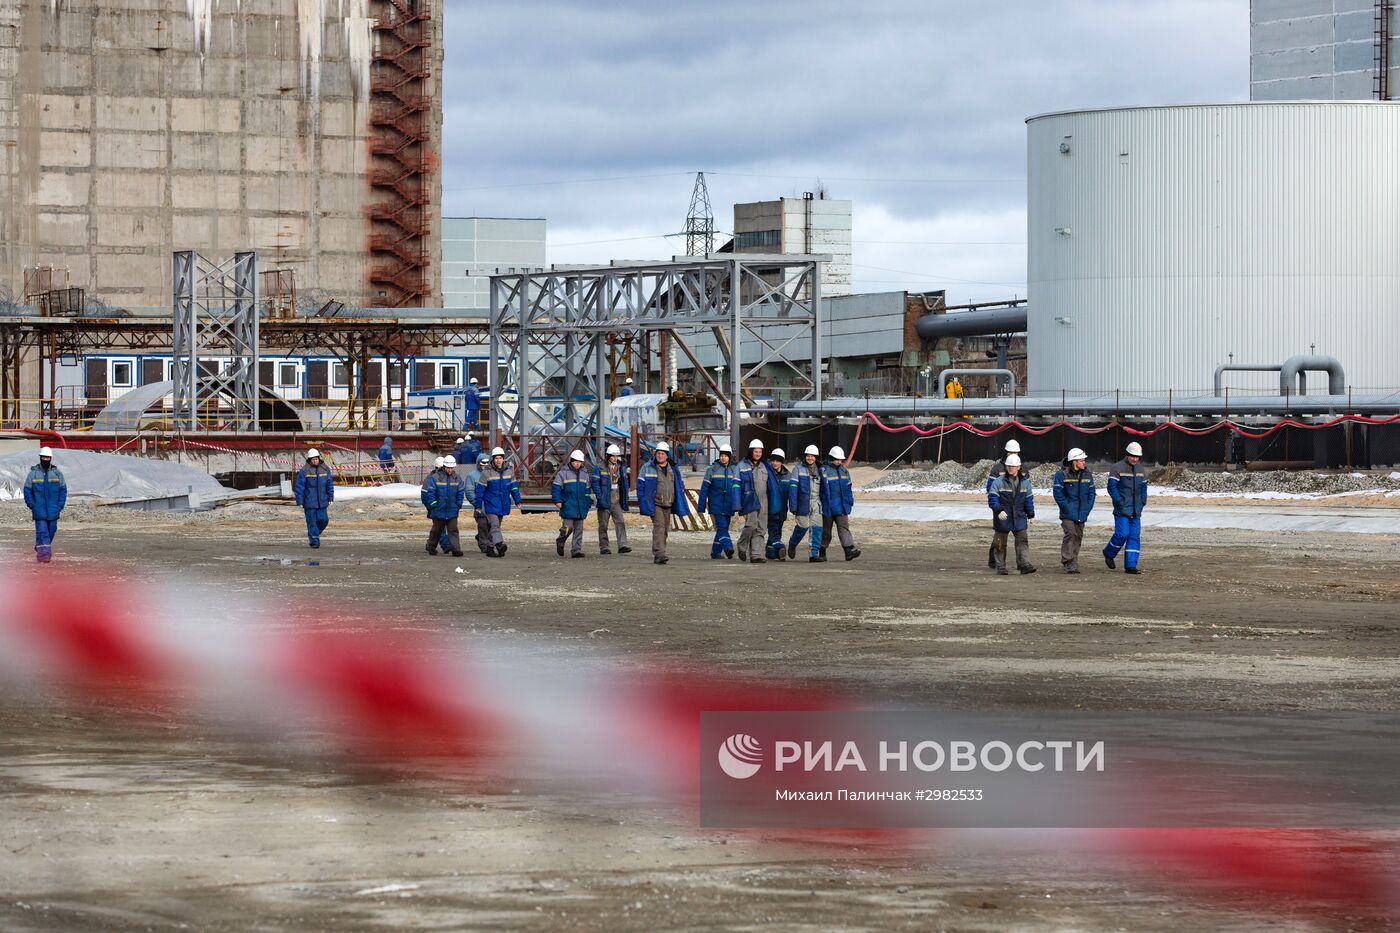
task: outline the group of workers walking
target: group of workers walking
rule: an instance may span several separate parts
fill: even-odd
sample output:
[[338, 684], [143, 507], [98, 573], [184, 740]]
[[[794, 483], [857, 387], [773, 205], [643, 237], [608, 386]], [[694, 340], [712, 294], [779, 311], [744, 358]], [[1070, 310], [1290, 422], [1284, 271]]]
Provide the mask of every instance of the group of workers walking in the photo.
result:
[[[993, 538], [988, 555], [988, 566], [1001, 575], [1008, 575], [1007, 558], [1008, 541], [1014, 541], [1016, 568], [1024, 575], [1038, 570], [1029, 560], [1028, 528], [1036, 513], [1031, 481], [1021, 462], [1019, 442], [1012, 440], [1005, 445], [1005, 455], [993, 467], [987, 483], [988, 504], [993, 513]], [[1102, 551], [1107, 568], [1115, 570], [1117, 557], [1123, 553], [1125, 573], [1140, 574], [1141, 518], [1147, 497], [1147, 478], [1140, 464], [1143, 451], [1139, 443], [1128, 443], [1124, 458], [1110, 468], [1106, 489], [1113, 504], [1114, 532]], [[1087, 453], [1076, 447], [1067, 453], [1062, 468], [1055, 474], [1052, 491], [1057, 505], [1063, 534], [1060, 552], [1061, 565], [1067, 574], [1080, 574], [1078, 561], [1085, 526], [1097, 498], [1094, 475], [1087, 468]]]

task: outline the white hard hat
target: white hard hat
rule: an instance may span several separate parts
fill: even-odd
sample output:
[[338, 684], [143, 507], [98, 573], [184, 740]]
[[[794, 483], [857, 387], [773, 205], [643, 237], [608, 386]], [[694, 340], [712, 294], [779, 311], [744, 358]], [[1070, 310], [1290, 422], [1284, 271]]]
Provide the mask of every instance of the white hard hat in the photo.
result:
[[465, 443], [465, 438], [463, 437], [459, 437], [456, 441], [457, 444], [461, 444]]
[[618, 445], [612, 444], [607, 447], [606, 451], [606, 455], [611, 456], [621, 456], [622, 452]]
[[1136, 442], [1130, 442], [1126, 448], [1126, 454], [1133, 456], [1143, 456], [1143, 451], [1141, 445]]
[[478, 379], [475, 377], [471, 377], [469, 380], [469, 385], [474, 385], [478, 384]]
[[669, 443], [665, 441], [660, 441], [655, 447], [655, 452], [665, 452], [669, 453], [671, 450]]
[[812, 455], [820, 456], [819, 448], [815, 445], [808, 445], [804, 451], [804, 456], [809, 454]]
[[770, 455], [770, 459], [775, 458], [785, 460], [786, 457], [785, 452], [782, 448], [775, 448]]
[[40, 447], [39, 454], [40, 457], [47, 457], [51, 458], [53, 454], [52, 450], [49, 446]]
[[725, 444], [721, 444], [718, 450], [719, 454], [732, 454], [732, 448], [730, 444], [726, 443]]
[[1022, 462], [1020, 457], [1014, 453], [1006, 457], [1005, 462], [1005, 466], [1010, 467], [1014, 466], [1019, 467]]
[[1066, 460], [1071, 462], [1076, 460], [1087, 459], [1087, 454], [1081, 449], [1076, 447], [1070, 450], [1066, 456]]
[[760, 439], [754, 438], [749, 444], [749, 450], [757, 449], [761, 450], [764, 449], [764, 444]]
[[840, 446], [833, 446], [828, 453], [829, 458], [839, 460], [845, 460], [845, 452]]
[[448, 455], [443, 458], [442, 463], [443, 467], [456, 467], [457, 462], [454, 456]]
[[1021, 448], [1019, 442], [1015, 438], [1007, 441], [1004, 448], [1007, 453], [1019, 453]]
[[478, 463], [480, 464], [489, 463], [492, 456], [484, 452], [479, 456]]
[[625, 380], [625, 384], [629, 385], [633, 384], [633, 379], [629, 377]]
[[319, 458], [321, 456], [320, 451], [316, 448], [312, 448], [307, 451], [306, 458], [307, 459]]
[[586, 460], [581, 450], [576, 449], [570, 452], [569, 459], [571, 462], [576, 460], [581, 461]]
[[444, 458], [440, 456], [435, 459], [434, 464], [435, 468], [439, 469], [443, 467], [444, 463]]
[[498, 446], [493, 448], [491, 452], [491, 457], [500, 456], [504, 456], [505, 452], [502, 448]]

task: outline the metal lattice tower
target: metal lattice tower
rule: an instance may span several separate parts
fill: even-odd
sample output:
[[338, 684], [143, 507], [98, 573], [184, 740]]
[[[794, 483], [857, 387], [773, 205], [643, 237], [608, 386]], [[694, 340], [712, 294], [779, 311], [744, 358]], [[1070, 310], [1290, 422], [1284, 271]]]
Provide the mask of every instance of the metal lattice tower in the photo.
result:
[[[233, 409], [233, 423], [241, 430], [258, 430], [259, 366], [259, 325], [257, 252], [242, 252], [216, 266], [194, 251], [174, 252], [173, 273], [173, 341], [172, 364], [174, 419], [176, 426], [191, 430], [198, 427], [200, 401], [220, 397]], [[200, 357], [216, 349], [230, 358], [227, 368], [221, 371], [200, 366]]]
[[697, 256], [708, 255], [714, 251], [714, 219], [706, 182], [704, 172], [697, 172], [686, 221], [686, 255]]
[[[491, 277], [490, 358], [510, 358], [514, 362], [516, 400], [490, 406], [490, 430], [499, 435], [523, 482], [541, 485], [574, 447], [585, 449], [601, 444], [608, 396], [607, 344], [610, 335], [636, 335], [661, 334], [688, 357], [728, 415], [732, 440], [737, 449], [743, 414], [768, 415], [772, 409], [754, 406], [747, 382], [769, 364], [786, 365], [793, 373], [794, 398], [820, 400], [822, 363], [820, 276], [827, 256], [746, 254], [740, 258], [677, 257], [668, 262], [592, 267], [561, 267], [529, 272], [499, 273]], [[709, 375], [688, 341], [696, 334], [715, 334], [727, 386]], [[804, 367], [791, 349], [801, 348], [811, 366]]]

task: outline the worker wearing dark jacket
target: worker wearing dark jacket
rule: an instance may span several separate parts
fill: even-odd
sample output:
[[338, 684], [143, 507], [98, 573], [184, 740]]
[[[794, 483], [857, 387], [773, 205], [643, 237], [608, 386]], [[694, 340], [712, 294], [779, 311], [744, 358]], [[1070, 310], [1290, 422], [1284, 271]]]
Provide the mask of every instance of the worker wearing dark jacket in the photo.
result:
[[491, 532], [490, 525], [485, 514], [475, 503], [475, 491], [485, 470], [489, 468], [491, 459], [488, 454], [482, 453], [477, 457], [472, 469], [464, 475], [464, 484], [473, 505], [473, 518], [475, 526], [475, 540], [480, 551], [487, 553], [491, 539]]
[[592, 475], [592, 491], [596, 504], [600, 555], [611, 554], [608, 527], [610, 522], [616, 531], [619, 555], [630, 553], [624, 514], [630, 509], [628, 468], [622, 461], [622, 450], [616, 445], [609, 445], [606, 450], [606, 462], [594, 468]]
[[486, 554], [490, 557], [503, 557], [508, 549], [502, 534], [502, 520], [511, 513], [512, 505], [519, 506], [521, 502], [521, 494], [512, 467], [507, 464], [503, 447], [494, 447], [491, 452], [490, 463], [482, 469], [473, 496], [474, 507], [485, 514], [489, 529], [489, 539]]
[[308, 451], [305, 465], [296, 474], [294, 489], [295, 501], [304, 511], [310, 548], [319, 548], [321, 535], [328, 525], [328, 507], [334, 499], [334, 483], [331, 469], [322, 462], [319, 450], [313, 448]]
[[640, 469], [637, 481], [637, 498], [640, 515], [652, 518], [652, 551], [655, 564], [662, 565], [668, 563], [667, 544], [672, 515], [684, 517], [690, 514], [684, 483], [678, 467], [670, 460], [670, 444], [662, 440], [655, 447], [652, 460]]
[[1065, 573], [1080, 574], [1077, 559], [1082, 543], [1084, 527], [1095, 503], [1096, 493], [1093, 474], [1086, 469], [1087, 455], [1082, 449], [1074, 448], [1068, 452], [1062, 469], [1055, 474], [1053, 485], [1053, 494], [1059, 509], [1059, 515], [1064, 535], [1061, 548], [1061, 560]]
[[23, 488], [24, 503], [30, 510], [35, 526], [36, 558], [39, 563], [49, 563], [52, 556], [52, 543], [56, 534], [58, 521], [66, 502], [68, 491], [64, 475], [52, 461], [53, 453], [48, 446], [39, 449], [39, 463], [30, 469]]
[[785, 453], [782, 448], [775, 448], [769, 456], [767, 493], [768, 497], [767, 520], [767, 541], [765, 551], [767, 558], [786, 561], [786, 549], [783, 537], [783, 527], [788, 514], [788, 483], [790, 472], [785, 465]]
[[1005, 473], [992, 482], [988, 494], [988, 502], [993, 514], [996, 572], [1000, 575], [1007, 575], [1006, 554], [1009, 536], [1014, 536], [1017, 567], [1022, 574], [1035, 573], [1036, 569], [1029, 561], [1028, 527], [1035, 514], [1031, 481], [1021, 472], [1021, 461], [1018, 455], [1010, 454], [1004, 459]]
[[592, 484], [592, 470], [586, 467], [584, 453], [577, 449], [570, 452], [568, 464], [556, 473], [551, 486], [551, 497], [558, 510], [563, 524], [556, 544], [556, 551], [562, 558], [566, 539], [571, 537], [570, 552], [572, 558], [582, 558], [584, 522], [593, 509]]
[[849, 471], [844, 465], [845, 451], [839, 446], [829, 450], [829, 463], [821, 467], [823, 524], [822, 529], [822, 557], [832, 541], [833, 526], [838, 534], [846, 560], [851, 561], [860, 556], [861, 551], [855, 547], [854, 540], [849, 528], [849, 518], [854, 506], [853, 488]]
[[735, 552], [729, 529], [732, 517], [740, 508], [739, 468], [732, 461], [733, 454], [730, 445], [724, 443], [719, 449], [717, 460], [708, 468], [701, 485], [698, 496], [698, 507], [702, 512], [709, 511], [715, 528], [711, 554], [712, 559], [732, 558]]
[[1125, 555], [1125, 573], [1139, 574], [1141, 518], [1147, 500], [1148, 486], [1146, 475], [1140, 464], [1143, 449], [1136, 441], [1127, 445], [1125, 457], [1110, 469], [1107, 486], [1113, 503], [1114, 521], [1114, 533], [1103, 551], [1106, 564], [1111, 569], [1116, 569], [1115, 559], [1121, 550]]
[[385, 473], [391, 473], [395, 468], [393, 443], [392, 437], [386, 436], [377, 452], [377, 456], [381, 471]]
[[456, 464], [455, 458], [449, 456], [444, 458], [443, 469], [430, 474], [423, 485], [420, 496], [432, 522], [432, 526], [425, 550], [430, 555], [436, 555], [443, 531], [446, 531], [453, 556], [461, 557], [458, 517], [466, 499], [466, 486], [455, 470]]
[[479, 462], [482, 452], [482, 445], [469, 431], [464, 437], [458, 438], [452, 453], [459, 466], [464, 469], [470, 466], [474, 467]]
[[791, 559], [796, 559], [797, 547], [805, 536], [810, 535], [810, 552], [809, 562], [823, 562], [827, 559], [822, 553], [822, 532], [823, 522], [820, 456], [819, 449], [813, 444], [805, 448], [802, 460], [793, 469], [787, 481], [788, 499], [788, 508], [795, 520], [795, 527], [788, 543], [787, 556]]
[[[994, 463], [991, 467], [986, 485], [986, 490], [990, 496], [994, 482], [1005, 473], [1005, 459], [1007, 455], [1013, 454], [1020, 455], [1020, 443], [1013, 439], [1006, 442], [1003, 457]], [[996, 544], [995, 535], [993, 541], [989, 547], [988, 556], [988, 567], [992, 569], [996, 568]]]
[[737, 551], [740, 560], [763, 564], [767, 558], [759, 554], [759, 546], [765, 539], [767, 529], [769, 505], [768, 492], [771, 472], [763, 458], [764, 447], [762, 440], [754, 439], [749, 444], [748, 457], [739, 464], [740, 513], [746, 518], [738, 543]]
[[465, 418], [467, 430], [472, 431], [477, 430], [479, 423], [479, 414], [481, 406], [481, 397], [477, 379], [473, 376], [469, 381], [464, 397]]

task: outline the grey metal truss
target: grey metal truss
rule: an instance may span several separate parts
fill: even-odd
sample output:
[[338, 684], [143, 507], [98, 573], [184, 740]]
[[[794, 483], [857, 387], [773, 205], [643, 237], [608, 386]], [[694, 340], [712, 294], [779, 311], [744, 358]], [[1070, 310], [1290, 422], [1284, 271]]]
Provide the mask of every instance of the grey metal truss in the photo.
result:
[[[753, 406], [747, 382], [767, 364], [784, 364], [793, 371], [799, 391], [794, 400], [820, 400], [822, 364], [820, 277], [825, 255], [711, 254], [676, 258], [666, 262], [588, 267], [552, 267], [546, 270], [500, 273], [491, 278], [490, 354], [493, 359], [508, 357], [515, 363], [517, 402], [513, 407], [492, 403], [490, 429], [498, 435], [522, 476], [538, 481], [574, 447], [599, 442], [607, 403], [606, 341], [610, 334], [664, 332], [691, 361], [728, 412], [733, 444], [738, 448], [742, 414], [767, 412]], [[685, 339], [699, 331], [711, 331], [726, 362], [727, 389], [711, 377]], [[557, 412], [532, 409], [542, 398], [562, 396], [567, 402]], [[808, 351], [808, 370], [789, 359], [788, 348], [798, 345]], [[744, 363], [743, 347], [750, 349], [750, 362]], [[645, 371], [632, 374], [645, 380]]]
[[[258, 257], [256, 252], [240, 252], [222, 264], [211, 263], [195, 251], [176, 251], [173, 264], [173, 342], [172, 365], [174, 419], [176, 426], [192, 430], [199, 426], [201, 400], [221, 397], [233, 410], [232, 422], [239, 430], [258, 430], [259, 362]], [[200, 357], [216, 350], [230, 359], [226, 370], [200, 367]]]

